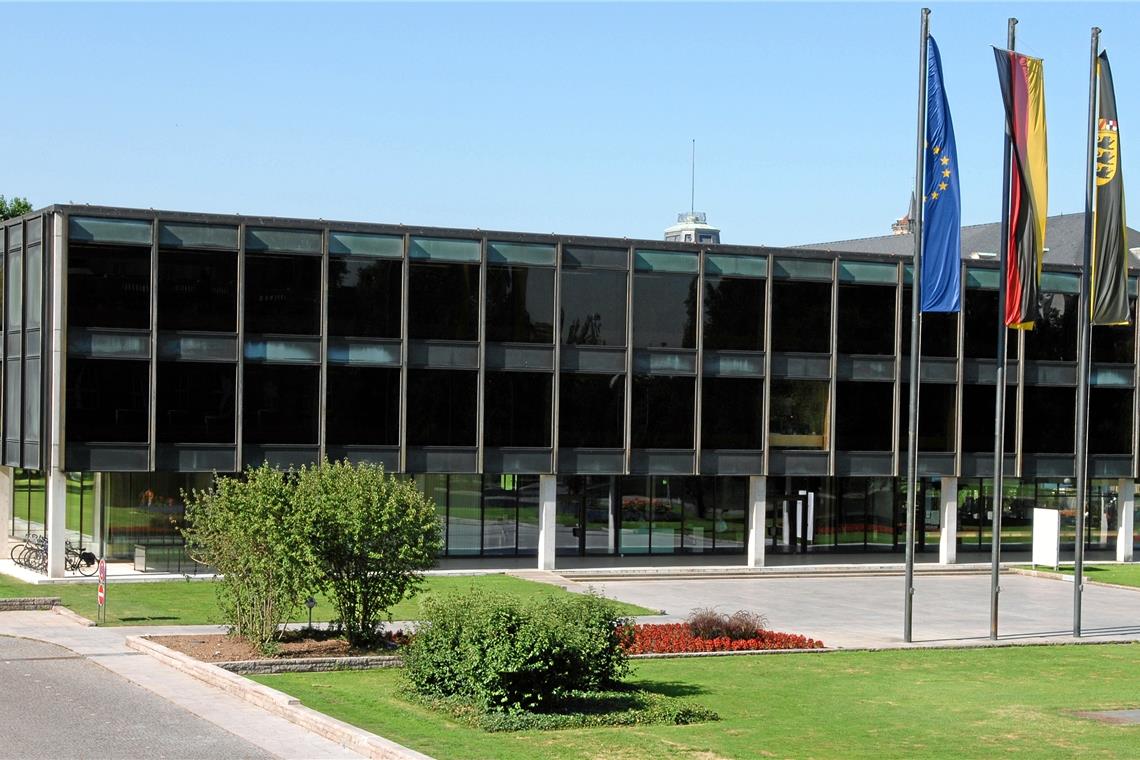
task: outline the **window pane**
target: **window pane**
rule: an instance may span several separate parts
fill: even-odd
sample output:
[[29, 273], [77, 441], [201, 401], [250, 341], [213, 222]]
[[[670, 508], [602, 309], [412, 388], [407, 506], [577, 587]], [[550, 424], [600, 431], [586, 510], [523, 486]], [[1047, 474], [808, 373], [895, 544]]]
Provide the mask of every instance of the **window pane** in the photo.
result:
[[[922, 313], [921, 356], [953, 358], [957, 356], [958, 324], [958, 313]], [[911, 287], [904, 287], [902, 297], [902, 338], [901, 351], [903, 356], [908, 356], [910, 352], [911, 328]]]
[[697, 296], [696, 287], [698, 278], [694, 275], [658, 274], [639, 272], [634, 275], [634, 310], [633, 319], [634, 345], [638, 347], [695, 348], [695, 337]]
[[626, 342], [626, 272], [595, 270], [563, 270], [562, 276], [560, 328], [563, 344], [624, 346]]
[[649, 478], [642, 476], [626, 477], [618, 478], [620, 513], [619, 551], [623, 554], [647, 554], [649, 550], [649, 537], [654, 506]]
[[1132, 389], [1100, 388], [1090, 388], [1088, 443], [1089, 452], [1093, 454], [1130, 454], [1132, 446], [1133, 394]]
[[830, 349], [831, 285], [826, 283], [777, 280], [772, 283], [773, 302], [772, 307], [772, 351], [828, 353]]
[[892, 447], [892, 411], [894, 407], [893, 384], [887, 383], [839, 381], [836, 390], [836, 449], [843, 451], [867, 451], [890, 452]]
[[482, 493], [483, 523], [482, 549], [484, 555], [497, 555], [514, 554], [516, 549], [518, 508], [513, 476], [509, 475], [498, 476], [489, 474], [484, 476]]
[[72, 244], [68, 250], [68, 322], [71, 326], [95, 328], [130, 328], [147, 329], [150, 325], [150, 248], [122, 246], [92, 246]]
[[400, 373], [398, 369], [331, 366], [327, 369], [326, 438], [329, 445], [399, 445], [399, 419]]
[[[1093, 326], [1091, 331], [1092, 361], [1110, 363], [1133, 363], [1136, 327], [1134, 323], [1127, 326]], [[1129, 309], [1130, 319], [1136, 312], [1136, 297], [1129, 297]]]
[[319, 393], [319, 367], [246, 363], [244, 367], [243, 398], [243, 437], [246, 442], [257, 444], [280, 444], [315, 445], [318, 439], [317, 424]]
[[158, 270], [158, 327], [163, 330], [185, 330], [231, 332], [236, 331], [236, 291], [237, 257], [231, 253], [171, 249], [159, 251]]
[[467, 371], [412, 369], [408, 371], [407, 394], [407, 444], [418, 446], [477, 446], [476, 431], [477, 372]]
[[67, 391], [66, 432], [67, 440], [73, 442], [146, 442], [148, 438], [148, 395], [150, 370], [148, 362], [89, 359], [69, 356], [67, 364]]
[[42, 250], [39, 244], [27, 246], [25, 257], [27, 282], [25, 287], [26, 293], [26, 322], [29, 329], [40, 327], [42, 319]]
[[702, 447], [710, 449], [737, 449], [754, 450], [763, 448], [763, 380], [753, 379], [707, 377], [702, 380], [702, 424], [701, 429]]
[[867, 285], [840, 284], [838, 288], [837, 340], [839, 353], [848, 354], [894, 355], [894, 337], [896, 289], [892, 287]]
[[485, 394], [484, 441], [487, 446], [526, 447], [551, 447], [552, 410], [552, 387], [553, 375], [549, 373], [515, 372], [501, 372], [487, 371], [485, 378]]
[[24, 420], [22, 434], [23, 439], [27, 442], [35, 442], [40, 440], [41, 419], [43, 412], [41, 405], [41, 360], [37, 358], [25, 358], [25, 367], [23, 409]]
[[687, 377], [672, 377], [636, 375], [633, 380], [631, 428], [631, 447], [636, 448], [675, 449], [690, 449], [694, 447], [693, 424], [695, 379]]
[[706, 276], [703, 308], [705, 321], [703, 341], [705, 350], [737, 350], [760, 351], [764, 350], [764, 327], [765, 281], [760, 279]]
[[245, 264], [245, 332], [250, 333], [304, 335], [318, 335], [320, 330], [320, 296], [321, 262], [318, 256], [247, 254]]
[[329, 301], [328, 327], [330, 336], [400, 338], [401, 286], [402, 261], [369, 260], [329, 258]]
[[[995, 359], [996, 353], [998, 306], [998, 292], [993, 290], [967, 289], [965, 293], [964, 308], [965, 333], [964, 338], [964, 356], [972, 358]], [[1007, 358], [1016, 358], [1018, 331], [1007, 329]]]
[[479, 553], [481, 544], [481, 476], [476, 474], [448, 475], [448, 515], [447, 554], [452, 555], [467, 555]]
[[1023, 451], [1027, 453], [1074, 453], [1075, 410], [1076, 390], [1072, 388], [1027, 386], [1024, 390], [1023, 435]]
[[829, 445], [829, 397], [829, 384], [825, 381], [790, 380], [772, 379], [770, 389], [770, 398], [769, 443], [774, 448], [827, 449]]
[[500, 342], [553, 343], [553, 331], [555, 272], [551, 269], [520, 266], [490, 266], [487, 271], [486, 296], [486, 341]]
[[22, 328], [23, 280], [22, 255], [19, 251], [8, 252], [8, 260], [6, 286], [6, 297], [7, 329], [11, 331], [17, 331]]
[[409, 270], [409, 336], [414, 339], [431, 339], [473, 341], [478, 340], [478, 320], [479, 266], [475, 264], [412, 263]]
[[624, 444], [624, 401], [625, 379], [623, 375], [561, 373], [559, 403], [560, 408], [559, 427], [559, 446], [571, 448], [622, 448]]
[[1076, 361], [1077, 356], [1077, 348], [1079, 296], [1075, 294], [1042, 293], [1040, 300], [1040, 315], [1033, 330], [1025, 331], [1025, 355], [1028, 360]]
[[[920, 451], [937, 452], [953, 452], [955, 445], [955, 385], [926, 383], [920, 384], [919, 409], [918, 446]], [[899, 449], [905, 451], [908, 445], [909, 427], [909, 383], [903, 382], [900, 386], [899, 419]]]
[[[994, 443], [996, 385], [965, 385], [963, 389], [962, 410], [962, 451], [967, 452], [993, 452]], [[1007, 386], [1005, 405], [1004, 451], [1012, 454], [1015, 450], [1017, 428], [1016, 423], [1016, 388]]]
[[159, 361], [157, 369], [157, 441], [162, 442], [210, 443], [231, 444], [235, 442], [235, 386], [236, 368], [235, 364]]

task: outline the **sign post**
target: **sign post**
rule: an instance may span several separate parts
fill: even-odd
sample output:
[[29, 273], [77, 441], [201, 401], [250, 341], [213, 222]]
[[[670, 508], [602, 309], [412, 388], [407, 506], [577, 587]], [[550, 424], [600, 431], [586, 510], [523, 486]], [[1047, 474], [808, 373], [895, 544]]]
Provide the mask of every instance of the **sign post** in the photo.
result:
[[107, 576], [105, 559], [100, 559], [98, 567], [98, 589], [97, 593], [98, 609], [97, 622], [105, 623], [106, 591], [106, 584]]

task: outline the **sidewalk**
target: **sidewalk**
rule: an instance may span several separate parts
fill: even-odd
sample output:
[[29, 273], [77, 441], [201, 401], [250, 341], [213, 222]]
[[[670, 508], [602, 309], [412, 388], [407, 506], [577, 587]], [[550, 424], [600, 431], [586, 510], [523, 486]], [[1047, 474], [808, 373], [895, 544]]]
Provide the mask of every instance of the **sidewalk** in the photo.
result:
[[64, 647], [184, 709], [214, 724], [280, 758], [360, 758], [358, 754], [309, 732], [282, 718], [269, 714], [241, 699], [214, 688], [164, 665], [153, 658], [130, 649], [124, 643], [127, 636], [224, 632], [224, 626], [204, 626], [86, 627], [61, 615], [50, 612], [0, 612], [0, 636], [13, 636], [48, 642]]

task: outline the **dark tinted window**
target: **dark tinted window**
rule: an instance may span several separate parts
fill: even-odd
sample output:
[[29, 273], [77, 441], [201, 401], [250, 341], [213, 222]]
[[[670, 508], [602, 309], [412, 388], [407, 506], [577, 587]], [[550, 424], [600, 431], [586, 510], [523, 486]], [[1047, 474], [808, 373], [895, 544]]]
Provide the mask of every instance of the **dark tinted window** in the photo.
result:
[[623, 375], [562, 373], [560, 377], [559, 404], [559, 445], [564, 447], [619, 448], [624, 447], [624, 401], [625, 379]]
[[763, 445], [763, 381], [756, 379], [708, 377], [702, 380], [702, 405], [701, 446], [710, 449], [761, 449]]
[[894, 355], [895, 294], [895, 287], [868, 285], [840, 284], [838, 294], [837, 339], [839, 353], [848, 354]]
[[486, 294], [486, 340], [495, 342], [553, 343], [553, 328], [555, 273], [553, 269], [519, 266], [489, 266], [487, 271]]
[[764, 327], [765, 281], [758, 279], [706, 276], [703, 310], [705, 320], [703, 342], [704, 350], [737, 350], [760, 351], [764, 349]]
[[830, 352], [831, 285], [827, 283], [776, 280], [772, 284], [772, 350], [786, 352], [805, 352], [826, 353]]
[[[956, 431], [955, 385], [926, 383], [920, 385], [919, 408], [918, 445], [919, 451], [936, 452], [954, 452]], [[900, 385], [899, 428], [899, 449], [906, 452], [909, 442], [909, 383], [904, 382]], [[992, 425], [992, 411], [990, 419]]]
[[[967, 289], [964, 298], [964, 321], [965, 325], [964, 346], [964, 355], [971, 358], [996, 359], [998, 307], [998, 292], [993, 290]], [[1007, 358], [1016, 358], [1018, 330], [1007, 330], [1006, 336]]]
[[692, 377], [639, 376], [634, 377], [632, 397], [631, 436], [631, 447], [639, 448], [690, 449], [694, 447], [693, 425], [695, 381]]
[[484, 441], [487, 446], [522, 447], [551, 447], [552, 409], [552, 389], [553, 375], [548, 373], [514, 372], [487, 372], [485, 376], [484, 407]]
[[[953, 358], [957, 356], [958, 328], [958, 313], [948, 313], [928, 312], [921, 315], [922, 326], [921, 339], [921, 356]], [[904, 287], [902, 297], [902, 337], [901, 352], [903, 356], [908, 356], [910, 352], [911, 328], [911, 287]]]
[[1076, 388], [1026, 386], [1023, 392], [1023, 451], [1027, 453], [1074, 453], [1074, 444]]
[[1133, 395], [1132, 389], [1116, 388], [1095, 388], [1090, 388], [1088, 442], [1089, 452], [1093, 454], [1130, 454], [1132, 447]]
[[407, 396], [407, 444], [420, 446], [476, 446], [477, 373], [472, 371], [414, 369], [408, 371]]
[[318, 257], [292, 255], [247, 254], [245, 264], [245, 332], [250, 333], [305, 335], [319, 335], [320, 313], [320, 281], [321, 263]]
[[560, 329], [563, 344], [624, 346], [626, 342], [626, 273], [621, 271], [585, 270], [563, 270], [561, 276], [562, 281]]
[[[994, 443], [996, 385], [965, 385], [963, 389], [962, 408], [962, 452], [993, 452]], [[1016, 389], [1007, 386], [1005, 405], [1005, 427], [1004, 450], [1010, 454], [1015, 451], [1017, 429], [1016, 424]]]
[[358, 367], [329, 366], [327, 378], [326, 421], [326, 442], [331, 445], [399, 445], [399, 411], [400, 373], [398, 369]]
[[158, 328], [164, 330], [189, 330], [231, 332], [236, 330], [237, 297], [236, 292], [237, 256], [232, 253], [179, 250], [160, 250], [158, 261]]
[[401, 262], [388, 260], [366, 260], [329, 257], [329, 280], [328, 327], [330, 335], [352, 337], [400, 338]]
[[150, 324], [150, 247], [94, 246], [71, 244], [68, 255], [68, 324], [76, 327], [149, 329]]
[[691, 275], [637, 272], [634, 277], [634, 311], [633, 322], [634, 346], [641, 347], [695, 348], [697, 294], [696, 290], [697, 276]]
[[157, 441], [162, 442], [212, 443], [229, 444], [235, 443], [235, 389], [236, 367], [232, 364], [159, 361], [157, 371]]
[[[1132, 324], [1125, 326], [1092, 326], [1092, 361], [1110, 363], [1134, 363], [1134, 346], [1136, 326]], [[1134, 318], [1136, 307], [1136, 297], [1129, 297], [1129, 310], [1130, 318]]]
[[792, 380], [772, 379], [770, 389], [769, 442], [773, 448], [827, 449], [829, 445], [828, 411], [829, 407], [829, 385], [827, 381]]
[[478, 341], [479, 281], [479, 266], [475, 264], [412, 263], [409, 270], [409, 336], [414, 339], [434, 339], [464, 341]]
[[1077, 357], [1077, 346], [1079, 297], [1075, 294], [1043, 293], [1040, 300], [1040, 315], [1036, 321], [1034, 329], [1026, 331], [1025, 346], [1026, 359], [1035, 360], [1075, 361]]
[[867, 451], [890, 452], [892, 445], [892, 411], [894, 407], [893, 385], [889, 383], [861, 382], [838, 382], [836, 390], [836, 449], [844, 451]]
[[67, 408], [66, 412], [67, 440], [74, 442], [147, 442], [148, 436], [149, 363], [142, 361], [98, 360], [69, 357], [67, 364]]
[[290, 444], [307, 445], [318, 443], [317, 414], [319, 398], [319, 368], [306, 366], [264, 365], [246, 363], [244, 367], [243, 398], [243, 437], [246, 442], [257, 444]]

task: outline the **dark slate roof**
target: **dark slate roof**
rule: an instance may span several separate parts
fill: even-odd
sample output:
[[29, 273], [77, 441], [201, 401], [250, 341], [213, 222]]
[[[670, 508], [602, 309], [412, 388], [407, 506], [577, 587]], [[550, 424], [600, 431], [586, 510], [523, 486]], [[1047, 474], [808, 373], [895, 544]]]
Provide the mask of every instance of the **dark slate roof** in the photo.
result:
[[[1083, 256], [1084, 222], [1086, 215], [1082, 212], [1047, 217], [1045, 264], [1080, 266]], [[893, 235], [802, 245], [796, 248], [858, 253], [875, 253], [902, 256], [912, 256], [914, 251], [914, 235], [909, 234]], [[996, 253], [999, 244], [1000, 232], [1000, 223], [990, 223], [962, 227], [962, 259], [994, 258], [990, 256], [977, 256], [978, 253]], [[1128, 227], [1128, 239], [1131, 246], [1140, 246], [1140, 232]], [[1130, 248], [1130, 269], [1140, 269], [1140, 258], [1135, 254], [1140, 248]]]

